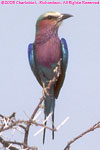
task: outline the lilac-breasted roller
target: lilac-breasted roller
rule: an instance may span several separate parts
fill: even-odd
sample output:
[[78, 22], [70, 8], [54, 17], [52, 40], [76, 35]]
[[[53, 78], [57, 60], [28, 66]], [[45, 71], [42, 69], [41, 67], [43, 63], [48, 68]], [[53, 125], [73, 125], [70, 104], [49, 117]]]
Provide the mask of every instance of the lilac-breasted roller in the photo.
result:
[[[66, 19], [70, 17], [72, 17], [72, 15], [68, 14], [62, 14], [58, 12], [48, 12], [46, 13], [45, 13], [38, 18], [36, 25], [36, 31], [35, 42], [31, 44], [29, 44], [28, 49], [28, 56], [30, 65], [33, 72], [36, 78], [40, 84], [43, 88], [47, 87], [49, 82], [54, 76], [54, 70], [59, 60], [61, 59], [61, 73], [57, 81], [53, 84], [49, 90], [49, 92], [50, 94], [45, 96], [44, 105], [44, 109], [45, 119], [52, 111], [52, 130], [53, 128], [52, 135], [53, 140], [54, 138], [54, 117], [55, 99], [59, 98], [58, 97], [59, 93], [64, 81], [65, 75], [66, 70], [68, 62], [68, 49], [67, 44], [65, 39], [63, 38], [60, 40], [58, 36], [58, 29], [64, 19]], [[45, 140], [45, 133], [46, 127], [44, 130], [43, 139], [43, 144]]]

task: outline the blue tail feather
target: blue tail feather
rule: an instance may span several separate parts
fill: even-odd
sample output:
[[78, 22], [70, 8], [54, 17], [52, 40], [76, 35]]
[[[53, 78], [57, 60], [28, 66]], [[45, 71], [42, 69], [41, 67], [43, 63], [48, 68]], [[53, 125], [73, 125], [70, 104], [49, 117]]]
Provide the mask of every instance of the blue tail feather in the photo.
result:
[[44, 113], [46, 116], [46, 117], [52, 112], [54, 112], [55, 104], [55, 98], [51, 96], [46, 96], [46, 97], [44, 101], [44, 107], [45, 105]]
[[[53, 92], [54, 93], [53, 89], [54, 91], [53, 87], [51, 92], [52, 94], [51, 93], [48, 97], [47, 94], [44, 101], [44, 106], [45, 106], [44, 110], [45, 118], [44, 118], [45, 120], [47, 116], [52, 112], [52, 130], [53, 128], [52, 135], [52, 139], [54, 139], [54, 115], [55, 101], [55, 97], [52, 95], [54, 95]], [[45, 141], [45, 136], [46, 128], [44, 128], [43, 139], [43, 145]], [[47, 122], [47, 120], [45, 123], [45, 127]]]

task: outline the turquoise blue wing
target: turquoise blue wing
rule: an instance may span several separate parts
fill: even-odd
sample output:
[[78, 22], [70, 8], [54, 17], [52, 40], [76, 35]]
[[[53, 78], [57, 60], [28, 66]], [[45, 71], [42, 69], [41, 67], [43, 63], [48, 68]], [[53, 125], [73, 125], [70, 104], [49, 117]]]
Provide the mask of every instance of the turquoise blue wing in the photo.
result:
[[55, 97], [57, 98], [59, 94], [61, 88], [63, 84], [65, 77], [65, 75], [68, 63], [68, 49], [66, 41], [63, 37], [61, 40], [62, 57], [61, 69], [61, 73], [55, 85]]
[[38, 73], [35, 62], [34, 53], [34, 44], [32, 42], [30, 45], [29, 43], [28, 50], [28, 56], [29, 62], [31, 69], [34, 74], [36, 78], [40, 84], [42, 86], [40, 78], [38, 74]]
[[61, 39], [62, 51], [62, 67], [64, 72], [66, 72], [67, 67], [68, 63], [68, 48], [66, 40], [63, 38]]

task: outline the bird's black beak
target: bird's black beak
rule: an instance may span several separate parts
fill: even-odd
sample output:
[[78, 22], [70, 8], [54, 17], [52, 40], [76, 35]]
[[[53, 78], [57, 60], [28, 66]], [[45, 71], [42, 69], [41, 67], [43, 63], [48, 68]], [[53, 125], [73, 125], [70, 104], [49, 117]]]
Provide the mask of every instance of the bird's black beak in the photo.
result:
[[71, 17], [73, 17], [73, 15], [67, 14], [62, 14], [61, 21], [62, 21]]
[[63, 20], [67, 19], [71, 17], [73, 17], [73, 15], [67, 14], [61, 14], [58, 18], [57, 22], [58, 28], [60, 26], [63, 21]]

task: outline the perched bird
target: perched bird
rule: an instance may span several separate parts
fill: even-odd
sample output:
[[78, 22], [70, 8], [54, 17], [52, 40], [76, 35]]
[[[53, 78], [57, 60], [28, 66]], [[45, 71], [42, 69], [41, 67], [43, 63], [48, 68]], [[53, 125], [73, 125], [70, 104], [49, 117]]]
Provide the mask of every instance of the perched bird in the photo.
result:
[[[39, 17], [36, 23], [36, 31], [35, 42], [31, 44], [29, 44], [28, 49], [28, 56], [30, 65], [33, 72], [36, 78], [40, 84], [43, 88], [47, 87], [49, 82], [54, 76], [54, 70], [59, 60], [62, 59], [61, 64], [61, 73], [59, 76], [57, 81], [53, 84], [49, 90], [49, 95], [46, 95], [45, 97], [44, 104], [44, 108], [45, 120], [52, 111], [52, 130], [53, 128], [52, 135], [53, 140], [54, 138], [54, 117], [55, 99], [59, 98], [58, 97], [59, 93], [64, 81], [65, 75], [66, 70], [68, 62], [68, 49], [67, 44], [65, 39], [63, 38], [60, 40], [58, 36], [58, 29], [64, 19], [66, 19], [70, 17], [72, 17], [72, 15], [68, 14], [62, 14], [58, 12], [48, 12], [46, 13], [45, 13]], [[45, 140], [45, 133], [46, 127], [44, 130], [43, 139], [43, 144]]]

